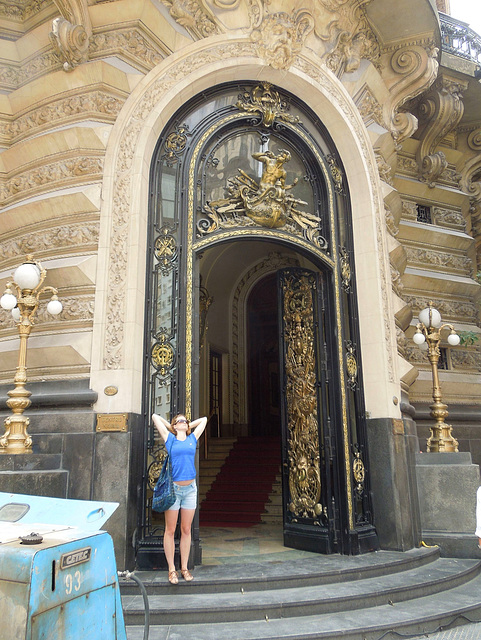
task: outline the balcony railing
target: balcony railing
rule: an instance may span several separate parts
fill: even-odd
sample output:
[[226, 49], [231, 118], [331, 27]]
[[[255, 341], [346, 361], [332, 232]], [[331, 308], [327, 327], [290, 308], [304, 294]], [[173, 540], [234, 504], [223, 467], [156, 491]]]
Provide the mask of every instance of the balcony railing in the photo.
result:
[[467, 24], [445, 14], [439, 13], [441, 27], [442, 47], [443, 51], [472, 61], [481, 65], [481, 36], [467, 26]]

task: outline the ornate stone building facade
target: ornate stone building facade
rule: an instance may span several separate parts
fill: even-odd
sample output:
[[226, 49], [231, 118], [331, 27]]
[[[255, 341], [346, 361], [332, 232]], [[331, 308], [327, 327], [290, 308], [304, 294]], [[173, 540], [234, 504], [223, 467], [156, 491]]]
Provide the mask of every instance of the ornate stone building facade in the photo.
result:
[[[416, 451], [424, 450], [429, 431], [433, 379], [427, 354], [413, 343], [418, 313], [431, 301], [462, 336], [461, 345], [452, 347], [442, 333], [440, 382], [460, 451], [481, 463], [481, 419], [478, 273], [481, 269], [481, 38], [449, 15], [447, 2], [417, 0], [0, 0], [0, 207], [0, 284], [2, 291], [16, 266], [30, 253], [48, 270], [48, 284], [58, 288], [64, 311], [54, 321], [41, 308], [27, 348], [33, 454], [0, 456], [2, 490], [113, 500], [121, 504], [111, 524], [121, 564], [129, 565], [157, 534], [149, 512], [149, 470], [155, 469], [157, 445], [147, 418], [152, 411], [215, 415], [219, 435], [258, 434], [255, 416], [275, 393], [253, 374], [252, 361], [260, 362], [280, 390], [280, 400], [263, 419], [283, 434], [284, 526], [286, 543], [312, 548], [311, 523], [326, 531], [321, 549], [355, 554], [377, 546], [406, 549], [419, 543], [423, 526], [419, 514], [423, 485], [416, 482]], [[257, 322], [268, 327], [258, 302], [273, 296], [277, 286], [284, 302], [308, 286], [324, 294], [313, 298], [314, 320], [280, 311], [276, 364], [251, 352]], [[0, 311], [0, 384], [5, 400], [17, 367], [18, 334], [13, 317]], [[312, 374], [313, 406], [296, 410], [308, 392], [293, 391], [301, 378], [293, 363]], [[306, 332], [301, 355], [294, 335], [299, 326], [312, 326], [313, 360], [309, 361]], [[314, 497], [304, 488], [304, 472], [320, 490]], [[272, 194], [268, 211], [252, 202]], [[399, 509], [383, 509], [386, 491]], [[111, 431], [107, 416], [122, 416]], [[269, 277], [282, 272], [278, 285], [269, 285]], [[296, 285], [289, 284], [293, 272], [300, 274]], [[282, 305], [276, 296], [269, 311]]]

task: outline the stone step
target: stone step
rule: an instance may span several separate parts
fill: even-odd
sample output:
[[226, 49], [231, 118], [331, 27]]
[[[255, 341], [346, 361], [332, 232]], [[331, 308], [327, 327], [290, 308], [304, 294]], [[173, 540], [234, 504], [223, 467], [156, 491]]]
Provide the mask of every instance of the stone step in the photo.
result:
[[[294, 562], [263, 562], [244, 564], [238, 563], [218, 566], [202, 565], [195, 568], [195, 580], [190, 583], [181, 582], [174, 587], [168, 583], [166, 571], [135, 571], [136, 575], [141, 579], [149, 595], [172, 595], [172, 589], [188, 589], [188, 593], [202, 593], [237, 592], [241, 588], [258, 591], [262, 590], [331, 584], [398, 573], [420, 567], [433, 565], [440, 557], [439, 547], [414, 549], [406, 552], [381, 551], [355, 556], [351, 556], [311, 554], [307, 557], [298, 559]], [[132, 581], [120, 580], [122, 595], [139, 595], [138, 587]]]
[[[440, 558], [437, 550], [420, 549], [405, 553], [381, 552], [354, 557], [325, 556], [302, 559], [295, 562], [199, 567], [194, 570], [195, 580], [190, 584], [182, 580], [174, 587], [167, 582], [166, 573], [158, 574], [139, 572], [149, 594], [151, 629], [150, 640], [190, 638], [198, 640], [253, 640], [265, 638], [352, 638], [357, 640], [378, 638], [395, 624], [396, 632], [423, 633], [426, 628], [434, 629], [461, 612], [475, 619], [481, 614], [481, 561]], [[121, 583], [123, 605], [129, 640], [139, 639], [144, 617], [142, 597], [133, 588]]]

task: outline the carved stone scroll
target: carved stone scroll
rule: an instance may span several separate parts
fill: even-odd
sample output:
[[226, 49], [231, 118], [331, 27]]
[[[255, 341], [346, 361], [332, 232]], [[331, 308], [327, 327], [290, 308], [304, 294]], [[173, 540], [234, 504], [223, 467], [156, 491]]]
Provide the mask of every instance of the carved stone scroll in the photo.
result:
[[431, 187], [435, 186], [437, 180], [447, 167], [447, 161], [444, 153], [436, 149], [448, 133], [454, 130], [463, 115], [464, 107], [462, 100], [462, 92], [467, 89], [467, 82], [463, 82], [456, 78], [444, 74], [439, 76], [435, 83], [427, 95], [423, 97], [420, 106], [420, 113], [421, 121], [428, 121], [422, 135], [416, 158], [419, 170], [419, 178]]
[[54, 0], [55, 4], [60, 12], [61, 16], [53, 20], [50, 38], [57, 55], [63, 63], [63, 67], [65, 71], [70, 71], [80, 64], [88, 59], [89, 40], [92, 34], [92, 27], [88, 10], [87, 0]]
[[384, 72], [386, 84], [390, 90], [390, 98], [384, 105], [384, 119], [398, 148], [404, 140], [412, 136], [417, 129], [418, 123], [417, 118], [412, 114], [402, 110], [404, 104], [424, 91], [433, 82], [436, 77], [438, 66], [436, 58], [438, 51], [434, 46], [430, 45], [415, 44], [415, 45], [399, 47], [392, 52]]

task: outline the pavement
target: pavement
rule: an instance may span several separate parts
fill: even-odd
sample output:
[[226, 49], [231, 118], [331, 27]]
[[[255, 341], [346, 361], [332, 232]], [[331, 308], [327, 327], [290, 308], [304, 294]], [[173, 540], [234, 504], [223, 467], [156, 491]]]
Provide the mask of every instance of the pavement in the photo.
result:
[[[234, 528], [230, 529], [226, 528], [221, 529], [223, 535], [219, 536], [219, 530], [208, 528], [201, 528], [201, 533], [204, 565], [219, 565], [244, 562], [283, 561], [299, 559], [301, 557], [309, 557], [310, 553], [291, 549], [284, 547], [282, 537], [279, 533], [279, 527], [270, 527], [264, 524], [246, 529]], [[481, 620], [480, 623], [473, 623], [465, 624], [433, 633], [415, 637], [399, 634], [399, 639], [408, 638], [412, 640], [463, 640], [481, 640]]]
[[[294, 561], [311, 557], [311, 553], [287, 548], [283, 546], [282, 533], [280, 527], [263, 524], [258, 526], [244, 529], [238, 528], [230, 528], [214, 529], [207, 527], [200, 530], [203, 554], [202, 566], [237, 565], [247, 563], [277, 563], [287, 561]], [[378, 640], [393, 640], [397, 639], [426, 640], [481, 640], [481, 623], [470, 623], [453, 626], [463, 621], [459, 619], [453, 620], [452, 627], [438, 630], [417, 636], [389, 631], [381, 635]], [[135, 634], [133, 628], [127, 628], [127, 634], [128, 640], [136, 640], [142, 636]], [[142, 633], [137, 626], [137, 634]]]

